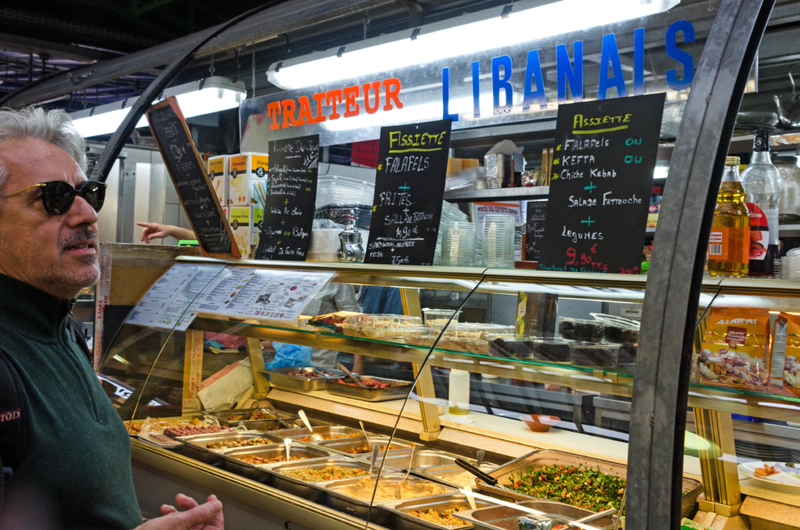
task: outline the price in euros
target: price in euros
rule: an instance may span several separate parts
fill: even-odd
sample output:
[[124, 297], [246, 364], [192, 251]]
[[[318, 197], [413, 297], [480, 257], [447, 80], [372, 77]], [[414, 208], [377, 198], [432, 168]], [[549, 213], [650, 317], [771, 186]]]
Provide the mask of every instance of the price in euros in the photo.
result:
[[590, 248], [590, 254], [582, 253], [579, 255], [574, 247], [569, 247], [566, 253], [568, 258], [571, 258], [565, 264], [569, 266], [576, 266], [581, 267], [587, 270], [607, 272], [608, 270], [608, 265], [604, 263], [595, 260], [593, 256], [591, 256], [597, 252], [597, 243]]

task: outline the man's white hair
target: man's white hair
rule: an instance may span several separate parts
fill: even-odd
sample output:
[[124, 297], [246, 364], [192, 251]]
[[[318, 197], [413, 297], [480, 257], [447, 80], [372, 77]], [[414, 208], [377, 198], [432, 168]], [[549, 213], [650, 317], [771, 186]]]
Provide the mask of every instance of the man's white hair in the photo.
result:
[[[32, 138], [50, 143], [66, 151], [78, 164], [82, 170], [86, 171], [87, 164], [85, 150], [85, 141], [75, 128], [69, 115], [64, 111], [59, 109], [47, 111], [41, 108], [29, 107], [18, 110], [0, 109], [0, 152], [4, 144], [11, 141]], [[8, 168], [0, 160], [0, 190], [8, 176]]]

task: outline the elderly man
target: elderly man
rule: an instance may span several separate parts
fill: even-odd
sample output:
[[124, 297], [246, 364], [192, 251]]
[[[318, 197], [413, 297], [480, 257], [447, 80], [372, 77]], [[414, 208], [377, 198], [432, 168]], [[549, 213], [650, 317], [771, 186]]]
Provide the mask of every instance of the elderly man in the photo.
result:
[[136, 527], [147, 530], [196, 528], [219, 529], [223, 527], [221, 504], [213, 495], [202, 506], [182, 494], [175, 498], [183, 513], [168, 505], [161, 508], [163, 516], [143, 524], [133, 489], [130, 442], [122, 421], [100, 386], [86, 355], [71, 336], [67, 323], [73, 300], [81, 290], [99, 279], [97, 211], [104, 205], [105, 185], [85, 178], [85, 146], [65, 112], [28, 109], [21, 111], [0, 111], [0, 328], [0, 363], [5, 363], [14, 384], [0, 384], [0, 404], [5, 403], [3, 394], [16, 390], [20, 407], [12, 411], [0, 410], [0, 460], [3, 467], [7, 502], [0, 514], [1, 528], [130, 529]]

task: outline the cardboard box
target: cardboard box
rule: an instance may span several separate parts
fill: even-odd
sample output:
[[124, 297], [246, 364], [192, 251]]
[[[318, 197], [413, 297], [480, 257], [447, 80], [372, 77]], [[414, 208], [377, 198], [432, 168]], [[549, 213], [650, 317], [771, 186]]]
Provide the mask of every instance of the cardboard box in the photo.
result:
[[256, 178], [249, 180], [249, 188], [250, 204], [257, 208], [262, 208], [266, 205], [261, 200], [266, 200], [267, 190], [267, 179], [260, 179]]
[[259, 237], [261, 232], [263, 217], [264, 219], [264, 208], [254, 207], [253, 206], [252, 211], [251, 245], [254, 247], [257, 247], [259, 242]]
[[265, 184], [268, 176], [268, 155], [259, 153], [242, 153], [238, 155], [233, 155], [228, 158], [228, 204], [232, 206], [256, 205], [260, 204], [257, 197], [253, 195], [254, 186], [250, 183], [259, 181]]
[[220, 156], [212, 157], [208, 158], [208, 175], [213, 187], [220, 202], [221, 206], [227, 206], [228, 179], [227, 160], [228, 158], [225, 154]]
[[248, 160], [246, 155], [233, 155], [228, 158], [228, 183], [227, 204], [230, 206], [244, 206], [249, 205], [249, 198], [250, 192], [247, 165]]
[[252, 207], [248, 205], [239, 207], [233, 206], [229, 208], [229, 222], [233, 233], [234, 239], [238, 246], [241, 254], [241, 259], [247, 259], [251, 257], [251, 242], [252, 220]]

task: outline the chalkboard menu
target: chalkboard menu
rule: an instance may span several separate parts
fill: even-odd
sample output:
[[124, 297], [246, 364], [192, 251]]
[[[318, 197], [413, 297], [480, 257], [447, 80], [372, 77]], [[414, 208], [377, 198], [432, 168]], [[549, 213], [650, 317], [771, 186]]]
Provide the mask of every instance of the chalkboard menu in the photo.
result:
[[559, 106], [555, 139], [555, 147], [543, 243], [538, 268], [544, 270], [639, 274], [641, 261], [665, 94], [650, 95], [601, 100]]
[[287, 260], [304, 261], [307, 254], [314, 215], [318, 172], [319, 150], [319, 134], [292, 139], [274, 141], [269, 143], [269, 162], [267, 194], [258, 247], [255, 255], [256, 259], [269, 260]]
[[526, 206], [527, 211], [526, 218], [526, 244], [525, 261], [538, 261], [540, 256], [541, 249], [544, 236], [546, 215], [548, 200], [546, 199], [528, 200]]
[[391, 264], [432, 265], [440, 221], [450, 137], [451, 119], [431, 122], [381, 128], [378, 163], [369, 238], [365, 259], [366, 263]]
[[173, 96], [149, 108], [146, 114], [151, 130], [202, 250], [205, 255], [217, 257], [241, 257], [239, 249], [233, 242], [233, 237], [221, 206], [186, 124], [177, 102]]

